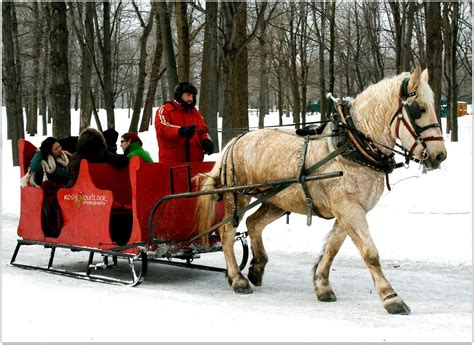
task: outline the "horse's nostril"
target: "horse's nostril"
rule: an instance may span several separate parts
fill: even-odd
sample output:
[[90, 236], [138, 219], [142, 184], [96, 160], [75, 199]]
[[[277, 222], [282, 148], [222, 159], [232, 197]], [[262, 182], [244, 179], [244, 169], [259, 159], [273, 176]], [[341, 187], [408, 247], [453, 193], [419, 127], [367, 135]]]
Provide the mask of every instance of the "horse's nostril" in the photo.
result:
[[436, 157], [437, 162], [441, 163], [441, 162], [445, 160], [447, 156], [445, 153], [439, 153]]

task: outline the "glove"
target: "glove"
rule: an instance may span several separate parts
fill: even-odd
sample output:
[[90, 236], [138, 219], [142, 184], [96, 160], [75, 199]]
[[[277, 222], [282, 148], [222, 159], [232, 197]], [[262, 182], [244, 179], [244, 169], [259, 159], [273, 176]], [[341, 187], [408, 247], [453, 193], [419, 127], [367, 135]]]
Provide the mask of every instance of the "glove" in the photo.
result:
[[179, 128], [178, 133], [179, 135], [189, 139], [190, 138], [194, 135], [196, 127], [196, 125], [191, 125], [193, 126], [183, 126]]
[[214, 153], [214, 146], [213, 142], [209, 139], [204, 139], [201, 145], [204, 153], [210, 155]]

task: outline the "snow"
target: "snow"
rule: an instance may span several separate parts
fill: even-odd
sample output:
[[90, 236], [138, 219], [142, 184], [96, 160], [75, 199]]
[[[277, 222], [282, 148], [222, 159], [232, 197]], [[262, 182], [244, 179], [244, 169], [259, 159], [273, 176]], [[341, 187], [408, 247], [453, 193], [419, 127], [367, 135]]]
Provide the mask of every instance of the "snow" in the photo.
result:
[[[262, 286], [249, 295], [237, 295], [230, 288], [224, 275], [220, 273], [152, 264], [144, 283], [135, 288], [97, 283], [8, 266], [17, 238], [16, 232], [20, 208], [19, 168], [11, 165], [11, 142], [6, 139], [6, 116], [2, 116], [2, 294], [2, 340], [27, 342], [52, 341], [98, 342], [231, 341], [288, 341], [335, 342], [472, 341], [472, 115], [459, 118], [459, 142], [454, 143], [445, 135], [448, 157], [439, 170], [423, 174], [417, 165], [413, 164], [407, 169], [397, 169], [390, 177], [392, 191], [386, 190], [378, 204], [368, 215], [371, 233], [379, 251], [384, 272], [398, 293], [412, 309], [410, 316], [388, 315], [379, 300], [368, 271], [351, 241], [347, 239], [332, 266], [331, 283], [339, 300], [332, 303], [319, 302], [314, 296], [311, 276], [314, 262], [322, 247], [325, 236], [332, 226], [332, 221], [315, 218], [311, 227], [307, 227], [305, 216], [291, 215], [287, 225], [285, 216], [267, 227], [263, 235], [269, 257]], [[152, 127], [149, 132], [139, 133], [145, 148], [157, 159], [157, 146], [155, 132]], [[58, 250], [66, 265], [84, 264], [88, 258], [81, 254]], [[196, 263], [224, 267], [223, 253], [204, 254]], [[116, 129], [122, 134], [128, 130], [128, 109], [116, 109]], [[32, 253], [20, 252], [37, 264], [47, 263], [49, 250], [31, 248]], [[78, 135], [78, 112], [72, 111], [72, 135]], [[44, 137], [40, 136], [26, 137], [38, 147]], [[267, 126], [278, 123], [274, 113], [265, 119]], [[257, 126], [257, 117], [250, 114], [250, 126]], [[317, 121], [317, 116], [310, 116], [307, 121]], [[105, 123], [105, 113], [100, 111], [101, 120]], [[40, 134], [42, 121], [38, 121]], [[284, 118], [288, 124], [292, 118]]]

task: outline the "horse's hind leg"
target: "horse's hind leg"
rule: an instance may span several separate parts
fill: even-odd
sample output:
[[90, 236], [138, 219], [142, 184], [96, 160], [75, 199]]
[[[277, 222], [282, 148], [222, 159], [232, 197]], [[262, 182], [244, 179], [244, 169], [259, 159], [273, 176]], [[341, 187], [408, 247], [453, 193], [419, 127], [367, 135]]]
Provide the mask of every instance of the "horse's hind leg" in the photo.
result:
[[314, 278], [314, 283], [315, 293], [318, 299], [318, 300], [328, 302], [336, 301], [336, 296], [331, 287], [329, 279], [330, 268], [334, 259], [342, 245], [347, 235], [340, 227], [338, 221], [336, 221], [332, 229], [328, 235], [321, 255], [313, 270]]
[[389, 282], [383, 274], [379, 260], [379, 255], [376, 247], [370, 235], [364, 209], [359, 204], [346, 200], [342, 200], [335, 211], [335, 214], [341, 228], [345, 230], [352, 240], [358, 249], [373, 278], [374, 284], [377, 291], [387, 312], [391, 314], [410, 314], [410, 309], [396, 293]]
[[248, 276], [249, 280], [256, 286], [261, 286], [265, 267], [268, 261], [268, 257], [265, 250], [262, 239], [262, 231], [267, 225], [279, 218], [285, 213], [285, 211], [271, 204], [263, 203], [257, 211], [247, 218], [246, 224], [251, 244], [252, 256], [253, 256], [250, 264]]
[[[234, 250], [234, 245], [236, 229], [231, 223], [227, 223], [219, 228], [219, 231], [227, 268], [227, 276], [229, 284], [231, 285], [235, 292], [245, 294], [252, 293], [252, 289], [248, 280], [243, 276], [237, 263], [237, 262]], [[226, 204], [226, 217], [232, 214], [232, 206], [233, 202], [228, 201]], [[244, 200], [244, 198], [239, 198], [238, 204], [239, 209], [248, 204], [248, 200]]]

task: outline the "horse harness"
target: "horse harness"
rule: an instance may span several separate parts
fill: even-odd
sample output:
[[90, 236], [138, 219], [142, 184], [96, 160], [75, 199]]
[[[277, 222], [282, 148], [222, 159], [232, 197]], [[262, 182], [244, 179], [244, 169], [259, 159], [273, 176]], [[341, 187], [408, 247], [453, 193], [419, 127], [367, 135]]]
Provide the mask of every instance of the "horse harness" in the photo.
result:
[[[417, 92], [408, 92], [409, 77], [402, 82], [400, 90], [400, 101], [398, 109], [392, 117], [390, 124], [396, 119], [396, 134], [398, 139], [401, 122], [416, 141], [408, 152], [403, 148], [406, 153], [401, 153], [391, 148], [375, 142], [359, 131], [356, 127], [350, 111], [350, 103], [346, 101], [336, 105], [336, 112], [330, 116], [333, 127], [333, 132], [329, 134], [322, 134], [328, 122], [327, 121], [318, 127], [314, 126], [308, 126], [295, 131], [298, 136], [305, 137], [298, 163], [296, 179], [301, 186], [304, 194], [307, 211], [307, 226], [311, 225], [312, 214], [329, 220], [335, 217], [324, 217], [315, 206], [307, 186], [306, 177], [326, 163], [340, 155], [347, 159], [386, 174], [387, 187], [390, 191], [388, 176], [394, 169], [407, 165], [410, 160], [420, 163], [429, 157], [426, 141], [444, 140], [442, 137], [422, 137], [421, 133], [428, 129], [440, 127], [436, 122], [423, 127], [418, 126], [414, 121], [421, 118], [423, 112], [416, 100], [408, 105], [408, 98], [417, 96]], [[325, 157], [310, 167], [305, 168], [307, 148], [311, 140], [321, 139], [325, 137], [334, 137], [335, 148]], [[233, 226], [237, 227], [239, 223], [239, 216], [257, 204], [266, 201], [288, 186], [280, 186], [266, 193], [255, 202], [250, 204], [242, 210], [237, 210], [237, 192], [233, 193], [234, 200], [233, 207]], [[226, 152], [220, 171], [219, 178], [223, 177], [223, 184], [227, 186], [227, 160], [229, 153], [231, 156], [231, 165], [230, 169], [233, 180], [233, 186], [237, 185], [234, 170], [233, 149], [235, 144], [246, 132], [237, 137]], [[418, 144], [422, 145], [423, 151], [421, 159], [414, 157], [413, 152]], [[396, 163], [394, 151], [405, 156], [405, 163]], [[242, 194], [254, 196], [263, 192], [261, 191], [247, 191]], [[387, 154], [382, 152], [377, 146], [383, 146], [393, 152]], [[408, 123], [403, 115], [404, 108], [410, 123]]]
[[[418, 126], [415, 122], [415, 120], [420, 119], [425, 110], [421, 108], [416, 100], [417, 95], [416, 91], [409, 93], [408, 88], [409, 79], [407, 77], [401, 85], [399, 106], [392, 118], [390, 122], [390, 127], [396, 118], [396, 134], [397, 138], [400, 138], [399, 133], [401, 122], [413, 138], [414, 142], [412, 146], [406, 155], [406, 164], [408, 162], [418, 144], [422, 145], [423, 149], [421, 159], [417, 159], [413, 157], [412, 161], [421, 162], [428, 158], [429, 154], [426, 142], [429, 141], [442, 141], [444, 140], [442, 136], [436, 136], [423, 137], [421, 133], [431, 128], [440, 128], [439, 123], [433, 123], [423, 127]], [[408, 123], [403, 115], [402, 109], [405, 109], [410, 123]], [[415, 97], [415, 101], [408, 105], [408, 98]]]

